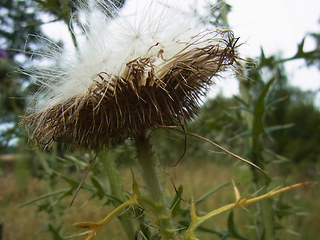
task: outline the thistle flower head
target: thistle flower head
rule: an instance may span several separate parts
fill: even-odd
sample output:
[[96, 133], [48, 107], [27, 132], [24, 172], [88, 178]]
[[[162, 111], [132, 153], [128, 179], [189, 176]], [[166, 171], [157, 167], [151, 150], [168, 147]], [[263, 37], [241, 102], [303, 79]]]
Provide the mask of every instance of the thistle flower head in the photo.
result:
[[231, 31], [220, 30], [200, 24], [195, 17], [187, 16], [175, 9], [154, 1], [146, 3], [137, 2], [132, 6], [129, 1], [119, 12], [111, 3], [105, 4], [98, 2], [82, 12], [86, 19], [83, 27], [85, 38], [79, 43], [78, 50], [71, 57], [67, 57], [64, 51], [61, 55], [54, 53], [60, 62], [55, 68], [47, 69], [40, 69], [33, 75], [42, 86], [41, 90], [37, 95], [36, 102], [24, 118], [24, 122], [32, 133], [32, 137], [40, 143], [47, 145], [56, 140], [70, 142], [85, 148], [99, 148], [106, 145], [116, 145], [128, 138], [134, 137], [146, 129], [152, 129], [160, 125], [176, 125], [195, 116], [200, 102], [200, 97], [206, 94], [208, 86], [213, 85], [214, 78], [234, 64], [236, 56], [235, 51], [236, 40]]

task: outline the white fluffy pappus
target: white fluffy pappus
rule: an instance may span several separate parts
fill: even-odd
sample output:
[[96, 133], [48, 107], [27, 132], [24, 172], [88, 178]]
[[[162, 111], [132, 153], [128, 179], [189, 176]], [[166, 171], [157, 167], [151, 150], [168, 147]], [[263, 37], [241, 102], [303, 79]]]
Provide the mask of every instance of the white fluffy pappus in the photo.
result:
[[211, 79], [235, 64], [237, 56], [234, 50], [237, 42], [231, 31], [223, 31], [201, 23], [195, 16], [191, 16], [176, 8], [155, 0], [147, 1], [127, 0], [123, 8], [119, 9], [109, 0], [105, 3], [96, 0], [85, 6], [79, 7], [78, 15], [84, 33], [76, 37], [78, 42], [77, 51], [69, 51], [56, 46], [50, 47], [47, 55], [57, 61], [57, 65], [36, 69], [32, 75], [41, 87], [34, 104], [25, 119], [34, 138], [39, 142], [47, 145], [56, 140], [71, 142], [84, 147], [98, 148], [104, 145], [117, 144], [129, 137], [134, 138], [147, 128], [152, 129], [159, 125], [175, 125], [192, 118], [199, 106], [200, 97], [206, 94], [208, 86], [213, 83]]
[[[101, 79], [97, 76], [101, 72], [124, 77], [127, 63], [138, 58], [154, 57], [154, 66], [160, 68], [164, 61], [170, 59], [186, 47], [199, 47], [199, 45], [190, 46], [190, 42], [202, 40], [204, 45], [208, 39], [214, 40], [216, 34], [210, 25], [211, 35], [208, 31], [208, 27], [201, 24], [197, 18], [165, 3], [156, 1], [141, 1], [127, 0], [123, 8], [119, 10], [110, 0], [105, 4], [98, 0], [90, 6], [80, 7], [79, 12], [83, 17], [82, 22], [84, 30], [84, 35], [78, 36], [78, 52], [60, 48], [47, 41], [49, 52], [44, 57], [52, 58], [55, 62], [54, 66], [50, 65], [49, 68], [35, 68], [32, 75], [41, 88], [35, 99], [36, 103], [32, 111], [42, 111], [75, 96], [84, 96], [93, 83]], [[198, 33], [203, 34], [198, 39], [194, 39]], [[160, 48], [162, 53], [161, 58], [158, 55]]]

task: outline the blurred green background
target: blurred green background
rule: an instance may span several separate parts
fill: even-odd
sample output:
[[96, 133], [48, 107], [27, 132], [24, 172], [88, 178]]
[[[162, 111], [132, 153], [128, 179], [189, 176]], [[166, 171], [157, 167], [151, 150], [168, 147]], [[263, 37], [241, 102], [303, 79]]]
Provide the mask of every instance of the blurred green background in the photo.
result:
[[[239, 93], [230, 98], [219, 94], [213, 98], [205, 99], [198, 117], [188, 124], [187, 130], [212, 140], [224, 147], [264, 168], [270, 175], [266, 177], [216, 148], [201, 140], [188, 137], [186, 154], [177, 167], [171, 167], [184, 151], [185, 136], [176, 132], [162, 129], [154, 131], [152, 139], [153, 148], [166, 172], [162, 177], [168, 185], [168, 191], [174, 194], [174, 190], [167, 177], [172, 178], [176, 186], [183, 185], [185, 199], [207, 197], [200, 207], [201, 211], [206, 212], [233, 200], [231, 186], [226, 184], [223, 190], [209, 197], [204, 194], [211, 189], [233, 178], [245, 196], [249, 195], [265, 187], [264, 191], [271, 190], [279, 186], [300, 182], [319, 181], [320, 157], [320, 115], [319, 106], [314, 105], [317, 91], [304, 91], [291, 85], [284, 64], [291, 61], [301, 60], [305, 61], [305, 67], [313, 66], [320, 67], [320, 32], [313, 32], [305, 35], [316, 43], [313, 49], [304, 50], [305, 38], [298, 44], [296, 53], [289, 57], [284, 58], [279, 55], [265, 55], [262, 45], [260, 55], [243, 63], [244, 67], [234, 75], [239, 83]], [[62, 239], [73, 234], [74, 230], [71, 226], [74, 221], [99, 218], [108, 211], [113, 200], [104, 170], [106, 162], [103, 158], [97, 160], [73, 207], [68, 207], [73, 192], [82, 178], [83, 172], [88, 166], [93, 153], [67, 150], [60, 144], [55, 144], [52, 149], [42, 150], [29, 142], [25, 131], [18, 125], [26, 109], [28, 100], [38, 88], [27, 75], [20, 74], [25, 69], [30, 67], [30, 58], [25, 52], [41, 51], [42, 45], [34, 38], [27, 38], [28, 34], [42, 34], [42, 25], [49, 22], [59, 22], [66, 25], [75, 47], [78, 47], [68, 20], [77, 11], [69, 0], [3, 0], [0, 4], [0, 181], [0, 222], [2, 230], [0, 238], [8, 240], [31, 239]], [[320, 235], [319, 227], [320, 193], [318, 185], [284, 194], [269, 201], [267, 207], [271, 210], [276, 239], [317, 239]], [[248, 210], [239, 210], [234, 213], [211, 222], [202, 228], [200, 239], [260, 239], [257, 233], [264, 230], [259, 221], [259, 207]], [[124, 145], [111, 150], [111, 156], [119, 170], [125, 191], [130, 191], [131, 177], [130, 168], [135, 172], [135, 154], [129, 141]], [[209, 16], [198, 16], [205, 21], [224, 27], [228, 25], [228, 14], [233, 8], [224, 1], [218, 1], [218, 5], [207, 3]], [[103, 232], [108, 239], [126, 239], [118, 223], [116, 222]], [[65, 42], [56, 42], [63, 47]], [[114, 1], [121, 7], [122, 2]], [[37, 56], [32, 56], [38, 61]]]

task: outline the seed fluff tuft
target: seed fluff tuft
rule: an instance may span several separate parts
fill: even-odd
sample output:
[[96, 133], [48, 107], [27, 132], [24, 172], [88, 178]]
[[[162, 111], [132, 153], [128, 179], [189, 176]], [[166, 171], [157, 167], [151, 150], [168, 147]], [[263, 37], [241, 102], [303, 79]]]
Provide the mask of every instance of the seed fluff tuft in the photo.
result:
[[133, 138], [146, 129], [153, 129], [160, 125], [165, 126], [176, 125], [195, 116], [201, 102], [200, 98], [206, 94], [208, 87], [214, 83], [214, 77], [218, 77], [220, 73], [234, 67], [237, 62], [236, 48], [237, 40], [231, 31], [215, 29], [212, 25], [207, 26], [200, 23], [198, 19], [174, 8], [155, 1], [128, 1], [120, 10], [110, 1], [103, 3], [98, 1], [90, 6], [81, 6], [78, 13], [82, 18], [83, 36], [76, 36], [79, 42], [77, 51], [68, 55], [67, 50], [59, 49], [51, 54], [59, 63], [56, 67], [39, 68], [33, 72], [33, 76], [41, 87], [35, 98], [35, 102], [25, 116], [23, 122], [32, 134], [32, 138], [41, 144], [49, 145], [54, 141], [68, 142], [84, 148], [96, 149], [110, 145], [116, 145], [128, 138]]

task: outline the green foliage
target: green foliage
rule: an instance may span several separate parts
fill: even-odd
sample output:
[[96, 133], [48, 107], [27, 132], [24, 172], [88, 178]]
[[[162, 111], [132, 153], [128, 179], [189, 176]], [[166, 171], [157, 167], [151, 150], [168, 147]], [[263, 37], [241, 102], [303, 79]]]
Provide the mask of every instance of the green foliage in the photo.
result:
[[[312, 104], [298, 103], [292, 105], [284, 112], [281, 120], [287, 122], [291, 122], [293, 126], [286, 130], [277, 132], [272, 135], [275, 140], [275, 144], [273, 145], [274, 151], [286, 157], [291, 161], [296, 162], [304, 161], [310, 163], [319, 161], [320, 151], [319, 153], [319, 148], [316, 147], [319, 142], [319, 135], [315, 133], [320, 131], [320, 114], [319, 110], [315, 108]], [[291, 139], [289, 143], [287, 139]]]
[[[1, 24], [0, 31], [0, 35], [1, 47], [6, 50], [9, 50], [8, 53], [10, 59], [13, 59], [15, 55], [24, 49], [28, 50], [28, 46], [25, 45], [26, 38], [29, 34], [40, 33], [39, 23], [40, 23], [36, 15], [35, 6], [36, 8], [34, 1], [30, 0], [23, 1], [11, 0], [5, 0], [1, 2], [0, 10], [1, 10], [0, 22]], [[29, 46], [32, 45], [32, 41], [31, 43]]]
[[17, 125], [19, 118], [23, 113], [25, 108], [25, 101], [26, 95], [29, 89], [25, 87], [28, 83], [28, 79], [18, 73], [19, 67], [14, 61], [19, 61], [22, 63], [23, 54], [21, 52], [30, 50], [30, 46], [34, 44], [34, 40], [30, 40], [30, 45], [26, 46], [25, 44], [28, 34], [33, 33], [40, 32], [38, 21], [35, 11], [35, 6], [34, 2], [30, 0], [25, 1], [7, 0], [1, 1], [0, 10], [1, 14], [0, 19], [0, 37], [1, 51], [5, 51], [7, 56], [0, 58], [0, 125], [6, 129], [0, 132], [0, 152], [13, 152], [15, 147], [11, 140], [18, 142], [18, 140], [25, 137], [21, 130]]
[[[205, 102], [197, 118], [188, 125], [185, 130], [213, 140], [242, 156], [246, 157], [266, 170], [281, 166], [281, 162], [285, 159], [291, 164], [296, 164], [302, 161], [313, 164], [319, 161], [320, 151], [318, 147], [320, 126], [320, 113], [313, 103], [314, 94], [289, 87], [283, 63], [297, 59], [305, 59], [308, 65], [319, 64], [319, 33], [314, 33], [310, 35], [317, 40], [317, 47], [311, 51], [304, 51], [305, 37], [298, 46], [297, 51], [292, 57], [284, 59], [274, 56], [266, 56], [263, 49], [254, 68], [252, 63], [247, 63], [243, 73], [237, 76], [240, 82], [240, 95], [229, 99], [219, 96]], [[91, 165], [91, 160], [95, 158], [93, 153], [67, 152], [59, 145], [55, 145], [51, 151], [41, 151], [37, 150], [17, 163], [17, 174], [21, 181], [25, 180], [30, 172], [38, 177], [47, 181], [48, 192], [21, 204], [20, 207], [29, 207], [36, 204], [38, 212], [46, 213], [50, 219], [45, 225], [45, 231], [50, 232], [53, 239], [64, 239], [67, 233], [62, 219], [67, 209], [67, 203], [77, 190], [83, 174]], [[53, 21], [64, 21], [73, 35], [68, 18], [77, 11], [69, 0], [31, 1], [5, 0], [0, 7], [4, 14], [1, 18], [0, 39], [5, 49], [24, 49], [26, 34], [39, 32], [39, 26], [43, 23], [38, 19], [35, 9], [38, 5], [42, 11], [51, 15]], [[94, 163], [87, 179], [80, 189], [89, 193], [89, 202], [97, 201], [102, 205], [109, 205], [116, 208], [130, 199], [133, 193], [124, 192], [117, 166], [123, 164], [133, 166], [136, 155], [129, 140], [125, 145], [99, 154]], [[0, 152], [8, 151], [9, 141], [15, 138], [23, 139], [23, 135], [17, 126], [19, 120], [17, 116], [22, 114], [26, 104], [20, 100], [26, 96], [28, 80], [12, 72], [16, 67], [12, 60], [17, 56], [18, 52], [8, 51], [9, 57], [0, 59], [0, 124], [13, 123], [12, 127], [0, 133]], [[163, 165], [174, 165], [183, 155], [182, 161], [214, 161], [230, 164], [229, 155], [218, 154], [216, 149], [210, 145], [185, 134], [167, 129], [158, 129], [151, 133], [153, 149]], [[280, 221], [300, 213], [297, 209], [281, 198], [259, 205], [252, 225], [257, 231], [257, 239], [276, 239], [278, 230], [286, 228]], [[128, 210], [121, 211], [119, 219], [129, 239], [134, 235], [138, 239], [143, 239], [142, 234], [148, 239], [157, 239], [157, 235], [150, 217], [150, 213], [145, 214], [145, 209], [152, 208], [152, 213], [157, 212], [163, 213], [159, 207], [148, 199], [142, 198], [143, 205], [133, 206]], [[167, 200], [177, 231], [181, 233], [189, 227], [191, 217], [190, 206], [185, 204], [182, 198], [184, 186], [177, 186], [175, 195], [169, 196]], [[215, 227], [199, 226], [196, 230], [220, 239], [249, 239], [245, 234], [233, 211], [230, 211], [224, 230], [215, 230]], [[274, 181], [271, 176], [266, 176], [253, 168], [251, 174], [252, 192], [258, 191], [262, 194], [274, 188]], [[213, 18], [203, 20], [219, 26], [227, 24], [227, 14], [232, 8], [223, 1], [219, 1], [223, 8], [210, 7]], [[226, 182], [212, 188], [194, 201], [196, 207], [230, 183]], [[16, 151], [24, 150], [24, 140], [20, 140], [20, 144]], [[120, 8], [124, 1], [115, 1]], [[157, 217], [157, 223], [167, 221]], [[32, 165], [32, 169], [28, 170], [28, 164]], [[59, 182], [64, 182], [62, 189]], [[31, 40], [31, 45], [37, 45]], [[268, 73], [262, 75], [262, 70]]]
[[228, 26], [228, 23], [227, 16], [230, 11], [232, 11], [232, 7], [229, 3], [228, 5], [225, 0], [218, 0], [214, 3], [208, 2], [208, 6], [205, 8], [209, 10], [205, 17], [201, 16], [200, 15], [200, 20], [201, 18], [203, 22], [209, 23], [215, 26], [219, 26], [224, 27]]

